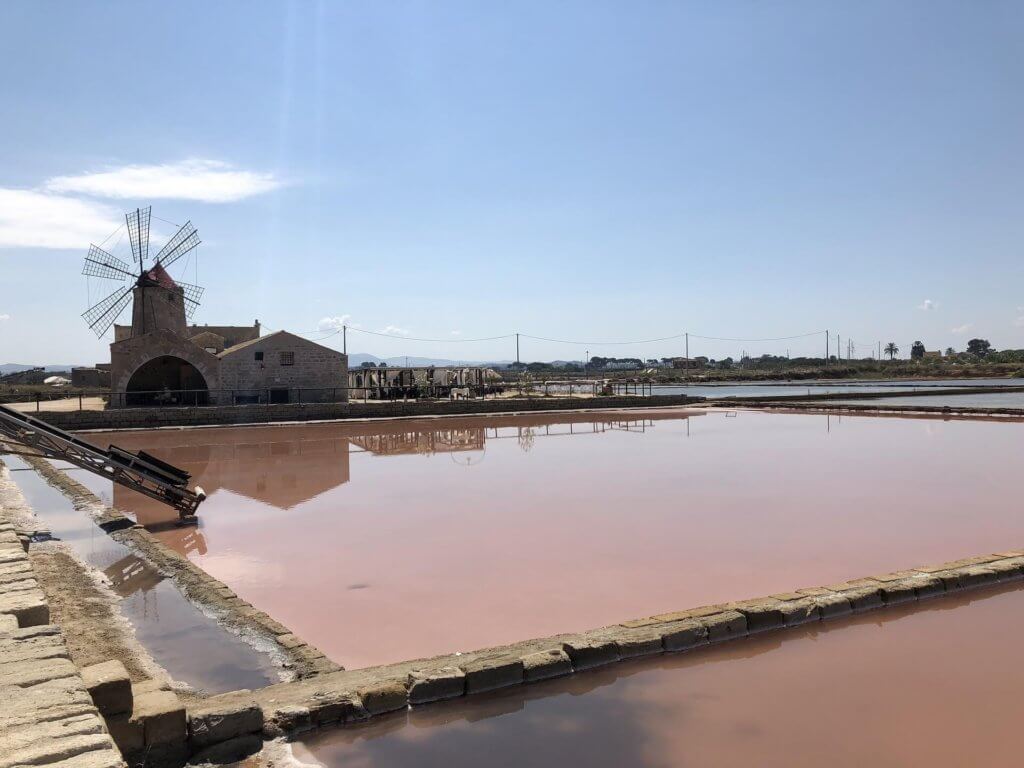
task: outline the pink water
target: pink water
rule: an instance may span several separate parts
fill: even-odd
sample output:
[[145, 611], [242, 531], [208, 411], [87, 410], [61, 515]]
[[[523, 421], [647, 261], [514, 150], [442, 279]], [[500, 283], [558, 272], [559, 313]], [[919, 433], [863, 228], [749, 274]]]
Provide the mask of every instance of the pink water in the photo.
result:
[[295, 756], [305, 763], [362, 768], [461, 768], [465, 766], [560, 768], [564, 766], [666, 768], [670, 767], [861, 768], [1004, 766], [1020, 764], [1020, 723], [1024, 710], [1019, 693], [1024, 687], [1024, 667], [1019, 662], [1019, 638], [1024, 629], [1024, 588], [1014, 587], [971, 593], [756, 637], [694, 652], [617, 665], [567, 678], [416, 709], [359, 726], [329, 731], [294, 745]]
[[500, 417], [143, 432], [92, 438], [147, 451], [190, 470], [209, 494], [198, 535], [166, 525], [173, 513], [128, 492], [117, 491], [113, 499], [248, 600], [348, 667], [482, 647], [703, 604], [754, 596], [1023, 545], [1024, 521], [1015, 502], [1024, 450], [1020, 425], [1008, 423], [786, 414], [671, 412]]

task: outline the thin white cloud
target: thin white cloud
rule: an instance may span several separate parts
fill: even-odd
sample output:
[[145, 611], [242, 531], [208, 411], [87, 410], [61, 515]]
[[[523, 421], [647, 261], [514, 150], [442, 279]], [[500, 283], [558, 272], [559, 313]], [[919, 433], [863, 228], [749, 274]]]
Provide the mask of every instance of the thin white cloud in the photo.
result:
[[6, 313], [0, 313], [0, 322], [5, 321], [7, 321], [11, 319], [11, 315]]
[[65, 249], [85, 249], [90, 242], [100, 243], [123, 223], [120, 212], [96, 202], [31, 190], [0, 188], [0, 247], [15, 247]]
[[462, 335], [462, 331], [460, 330], [453, 330], [450, 332], [452, 336], [460, 336]]
[[45, 181], [45, 190], [63, 193], [76, 193], [105, 198], [150, 200], [155, 199], [176, 199], [215, 203], [233, 202], [279, 188], [282, 184], [273, 174], [239, 169], [220, 161], [205, 159], [189, 159], [176, 163], [152, 165], [128, 165], [95, 172], [55, 177]]
[[925, 311], [929, 311], [937, 309], [938, 304], [930, 299], [925, 299], [922, 303], [917, 306], [918, 309]]
[[404, 336], [409, 335], [409, 330], [393, 325], [388, 325], [379, 331], [381, 334]]
[[323, 331], [334, 331], [341, 330], [343, 326], [350, 325], [349, 321], [351, 316], [347, 314], [344, 315], [331, 317], [323, 317], [318, 323], [318, 330]]
[[951, 329], [951, 333], [958, 335], [960, 335], [968, 332], [973, 326], [970, 322], [962, 325], [955, 327]]

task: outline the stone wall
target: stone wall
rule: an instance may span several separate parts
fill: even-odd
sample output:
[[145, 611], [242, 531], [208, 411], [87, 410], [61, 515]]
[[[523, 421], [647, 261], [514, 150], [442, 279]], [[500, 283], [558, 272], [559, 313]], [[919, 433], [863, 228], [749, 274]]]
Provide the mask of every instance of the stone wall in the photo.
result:
[[598, 410], [678, 406], [702, 402], [703, 398], [680, 395], [656, 395], [647, 397], [615, 396], [592, 398], [540, 398], [409, 402], [329, 403], [221, 406], [174, 408], [136, 408], [99, 411], [42, 411], [32, 415], [56, 426], [68, 430], [107, 429], [132, 429], [162, 426], [185, 426], [245, 424], [362, 418], [383, 418], [574, 410]]
[[286, 390], [287, 402], [344, 402], [347, 398], [347, 355], [286, 332], [278, 332], [249, 343], [234, 351], [228, 350], [220, 358], [220, 389], [250, 392], [255, 396], [276, 390]]

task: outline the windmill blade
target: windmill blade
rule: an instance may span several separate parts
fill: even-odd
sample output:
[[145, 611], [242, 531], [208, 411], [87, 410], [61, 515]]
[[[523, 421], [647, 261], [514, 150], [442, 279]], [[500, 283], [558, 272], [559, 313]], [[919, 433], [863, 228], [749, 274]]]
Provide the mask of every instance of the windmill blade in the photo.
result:
[[157, 255], [156, 262], [166, 267], [198, 246], [200, 242], [196, 229], [189, 220], [179, 230], [165, 245]]
[[88, 276], [99, 277], [117, 280], [134, 279], [138, 276], [133, 272], [130, 265], [106, 251], [94, 245], [90, 245], [89, 252], [85, 259], [82, 274]]
[[110, 295], [87, 310], [82, 316], [86, 321], [89, 327], [100, 337], [105, 333], [132, 299], [133, 285], [129, 285], [115, 291]]
[[138, 261], [141, 271], [144, 261], [148, 257], [151, 213], [151, 206], [144, 209], [138, 209], [134, 212], [126, 214], [126, 220], [133, 256]]
[[186, 318], [191, 319], [199, 305], [202, 296], [205, 289], [201, 286], [180, 282], [175, 283], [183, 289], [184, 294]]

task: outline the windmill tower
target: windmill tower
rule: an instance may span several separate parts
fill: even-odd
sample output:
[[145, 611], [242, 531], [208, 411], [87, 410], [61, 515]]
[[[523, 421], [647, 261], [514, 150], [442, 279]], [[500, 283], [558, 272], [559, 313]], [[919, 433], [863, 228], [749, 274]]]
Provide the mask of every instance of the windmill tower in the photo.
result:
[[185, 223], [150, 262], [149, 250], [151, 206], [125, 214], [133, 261], [131, 265], [92, 243], [85, 259], [82, 275], [122, 282], [121, 286], [82, 314], [87, 324], [100, 338], [112, 326], [131, 301], [132, 305], [132, 336], [136, 337], [159, 330], [168, 330], [180, 336], [186, 336], [187, 319], [192, 317], [204, 291], [202, 287], [174, 280], [166, 269], [201, 244], [196, 229], [189, 221]]

